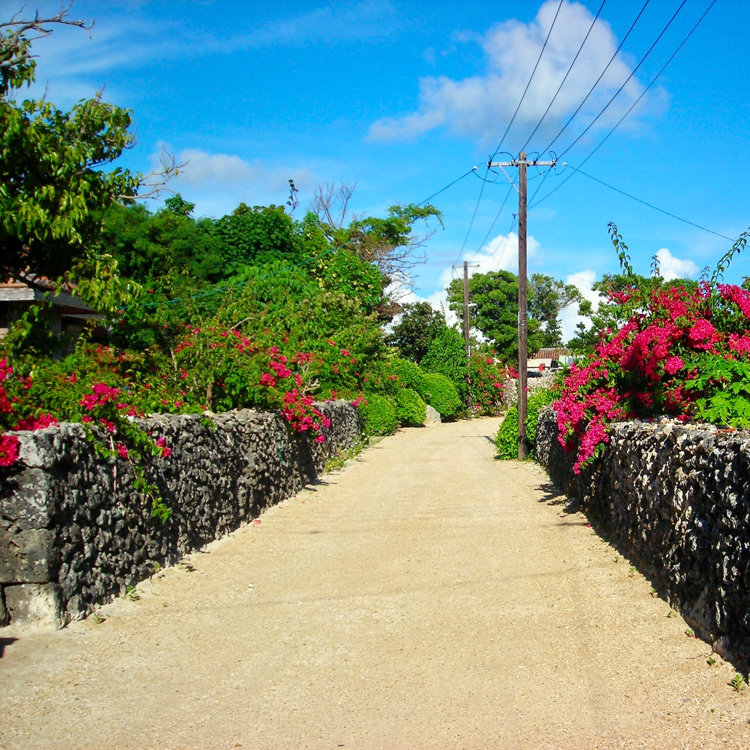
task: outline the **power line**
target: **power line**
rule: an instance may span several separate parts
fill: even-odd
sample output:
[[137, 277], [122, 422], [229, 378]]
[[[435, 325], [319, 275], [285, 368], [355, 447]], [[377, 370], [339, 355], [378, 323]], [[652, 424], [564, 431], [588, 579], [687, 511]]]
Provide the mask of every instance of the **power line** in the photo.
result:
[[469, 175], [469, 174], [476, 173], [477, 168], [475, 165], [474, 167], [447, 185], [431, 195], [427, 198], [417, 204], [418, 207], [423, 205], [454, 185]]
[[525, 151], [527, 146], [539, 128], [546, 117], [571, 72], [597, 21], [607, 0], [602, 0], [600, 7], [592, 21], [587, 32], [563, 78], [545, 111], [524, 144], [520, 150]]
[[560, 159], [580, 140], [605, 112], [627, 84], [633, 77], [672, 23], [681, 10], [684, 6], [687, 0], [682, 0], [680, 5], [649, 48], [627, 78], [599, 113], [579, 135], [560, 155]]
[[579, 105], [550, 143], [542, 150], [543, 153], [547, 152], [567, 128], [596, 88], [603, 77], [622, 48], [625, 42], [635, 27], [646, 8], [649, 4], [650, 0], [646, 0], [638, 14], [603, 70]]
[[[515, 186], [512, 182], [504, 199], [489, 229], [478, 248], [470, 259], [473, 260], [487, 241], [495, 226]], [[515, 216], [513, 222], [511, 225], [511, 230], [516, 221]]]
[[565, 164], [575, 171], [605, 187], [629, 198], [656, 211], [689, 225], [721, 238], [734, 242], [736, 238], [729, 237], [720, 233], [707, 228], [670, 212], [607, 183], [602, 180], [591, 175], [578, 168]]
[[543, 45], [525, 89], [519, 101], [515, 111], [497, 147], [494, 152], [494, 155], [497, 155], [518, 113], [528, 91], [535, 74], [543, 55], [562, 6], [563, 0], [560, 0], [559, 4]]
[[[586, 157], [579, 165], [578, 169], [584, 165], [604, 144], [619, 126], [628, 116], [654, 84], [695, 31], [716, 2], [716, 0], [711, 0], [709, 5], [661, 68], [630, 107], [601, 141]], [[567, 177], [545, 196], [535, 203], [529, 207], [534, 208], [548, 198], [565, 184], [572, 178], [573, 174]], [[541, 183], [532, 197], [532, 202], [541, 187]], [[565, 165], [575, 169], [571, 165]]]
[[[474, 209], [470, 223], [465, 237], [461, 247], [452, 265], [456, 265], [456, 263], [465, 249], [470, 234], [474, 224], [485, 186], [487, 183], [486, 179], [483, 179], [478, 197]], [[489, 166], [486, 170], [489, 171]]]

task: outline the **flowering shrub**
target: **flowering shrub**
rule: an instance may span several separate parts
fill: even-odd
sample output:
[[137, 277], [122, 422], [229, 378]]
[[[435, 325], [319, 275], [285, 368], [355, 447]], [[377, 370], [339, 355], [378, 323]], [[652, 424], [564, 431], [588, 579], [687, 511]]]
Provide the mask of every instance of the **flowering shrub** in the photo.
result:
[[[141, 462], [145, 453], [167, 458], [172, 454], [163, 437], [154, 438], [135, 423], [132, 418], [142, 415], [136, 407], [124, 401], [120, 388], [110, 386], [103, 382], [99, 382], [92, 385], [89, 393], [85, 394], [79, 403], [84, 412], [81, 420], [98, 453], [108, 458], [125, 460], [132, 466], [135, 477], [135, 488], [143, 495], [151, 500], [152, 515], [163, 522], [171, 515], [171, 510], [165, 505], [155, 485], [148, 482]], [[95, 432], [94, 427], [100, 428]]]
[[[9, 431], [36, 430], [55, 424], [57, 420], [50, 414], [39, 409], [33, 409], [24, 397], [25, 393], [31, 388], [31, 380], [27, 377], [18, 377], [8, 362], [7, 358], [3, 357], [0, 360], [0, 428]], [[16, 435], [0, 434], [0, 467], [8, 467], [13, 465], [19, 456], [19, 441]]]
[[502, 363], [496, 356], [494, 352], [484, 353], [476, 352], [471, 354], [469, 362], [471, 381], [470, 391], [473, 411], [478, 414], [487, 415], [497, 415], [503, 407], [506, 386], [505, 382], [510, 378], [516, 378], [517, 374], [513, 368]]
[[[260, 383], [281, 400], [283, 417], [295, 432], [301, 433], [306, 432], [314, 433], [316, 442], [323, 443], [325, 438], [322, 430], [330, 428], [330, 421], [313, 403], [313, 397], [307, 390], [312, 387], [302, 374], [309, 375], [309, 367], [313, 360], [313, 355], [309, 353], [299, 352], [291, 360], [280, 352], [274, 345], [269, 351], [269, 371], [264, 372], [260, 378]], [[299, 371], [294, 373], [292, 367]]]
[[750, 292], [735, 286], [703, 282], [694, 289], [677, 286], [657, 288], [645, 296], [633, 288], [613, 299], [617, 303], [632, 305], [633, 313], [619, 330], [603, 330], [599, 342], [587, 360], [571, 367], [559, 399], [554, 404], [558, 417], [559, 441], [568, 450], [578, 450], [574, 470], [578, 472], [598, 455], [608, 441], [607, 425], [613, 421], [638, 417], [671, 416], [684, 421], [698, 418], [738, 426], [750, 426]]

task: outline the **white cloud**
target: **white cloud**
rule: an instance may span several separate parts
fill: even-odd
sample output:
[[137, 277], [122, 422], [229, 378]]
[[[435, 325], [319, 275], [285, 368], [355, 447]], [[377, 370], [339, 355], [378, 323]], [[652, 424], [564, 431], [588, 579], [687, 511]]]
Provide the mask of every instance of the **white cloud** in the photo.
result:
[[[320, 181], [310, 169], [270, 164], [258, 160], [248, 161], [234, 154], [212, 154], [200, 149], [188, 148], [175, 153], [177, 164], [182, 164], [178, 175], [169, 182], [168, 187], [171, 191], [182, 193], [186, 200], [196, 203], [196, 216], [220, 216], [232, 211], [241, 202], [254, 205], [284, 204], [288, 198], [290, 178], [299, 190], [309, 191]], [[163, 149], [172, 154], [168, 145], [160, 143], [158, 152], [151, 155], [152, 168], [156, 173], [160, 168], [159, 157]]]
[[[486, 273], [490, 271], [506, 270], [518, 274], [518, 236], [515, 232], [511, 232], [506, 235], [500, 235], [491, 240], [474, 258], [472, 262], [476, 263], [480, 266], [475, 271], [481, 273]], [[540, 247], [539, 243], [533, 236], [527, 235], [527, 259], [531, 260], [538, 255]]]
[[392, 38], [399, 29], [399, 24], [391, 5], [387, 0], [364, 0], [355, 3], [323, 6], [306, 13], [285, 18], [242, 32], [228, 39], [214, 40], [219, 49], [227, 49], [290, 46], [313, 43], [326, 44], [384, 37]]
[[[511, 232], [506, 235], [499, 235], [491, 240], [476, 254], [470, 259], [469, 276], [479, 273], [487, 273], [491, 271], [507, 270], [518, 274], [518, 234]], [[398, 300], [403, 303], [407, 302], [426, 301], [436, 310], [444, 312], [449, 326], [457, 325], [462, 328], [462, 322], [449, 308], [447, 297], [447, 288], [453, 279], [457, 278], [461, 271], [453, 267], [447, 267], [441, 272], [438, 282], [438, 289], [425, 297], [418, 296], [413, 291]], [[529, 258], [533, 258], [539, 253], [540, 247], [539, 242], [532, 236], [527, 236], [527, 253]], [[480, 336], [479, 331], [473, 331], [474, 335]]]
[[[553, 20], [558, 4], [555, 0], [546, 0], [533, 21], [526, 24], [513, 20], [494, 25], [479, 41], [487, 58], [484, 74], [456, 80], [443, 76], [422, 78], [419, 83], [419, 111], [399, 117], [386, 117], [371, 125], [370, 138], [386, 140], [412, 138], [439, 127], [446, 127], [461, 136], [471, 138], [485, 145], [495, 143], [500, 136], [499, 127], [509, 122], [522, 96]], [[514, 126], [527, 133], [541, 118], [561, 82], [594, 18], [582, 4], [565, 0], [548, 43], [516, 119]], [[570, 116], [604, 69], [617, 48], [617, 41], [609, 25], [598, 19], [575, 65], [546, 117], [539, 137], [546, 140], [557, 133], [562, 122]], [[578, 121], [590, 123], [632, 72], [619, 53], [577, 116]], [[628, 83], [604, 116], [597, 122], [597, 128], [610, 124], [621, 116], [644, 89], [634, 76]], [[476, 41], [476, 36], [464, 35], [462, 42]], [[580, 126], [569, 131], [574, 135], [581, 130]]]
[[180, 170], [179, 183], [191, 186], [204, 186], [209, 184], [222, 185], [231, 185], [257, 181], [262, 175], [264, 169], [256, 164], [252, 164], [235, 155], [223, 154], [211, 154], [198, 149], [183, 149], [177, 156], [178, 162], [184, 163], [184, 167]]
[[684, 260], [674, 257], [668, 249], [662, 248], [655, 254], [659, 264], [660, 274], [665, 281], [669, 281], [678, 278], [695, 278], [698, 274], [700, 269], [691, 259]]
[[[584, 298], [592, 302], [593, 308], [596, 309], [602, 299], [601, 295], [591, 288], [596, 280], [596, 273], [592, 270], [585, 270], [570, 275], [566, 278], [565, 283], [574, 285], [581, 293]], [[576, 334], [576, 327], [580, 322], [588, 323], [588, 320], [578, 315], [578, 303], [573, 303], [561, 311], [561, 318], [562, 337], [564, 342], [568, 341]]]

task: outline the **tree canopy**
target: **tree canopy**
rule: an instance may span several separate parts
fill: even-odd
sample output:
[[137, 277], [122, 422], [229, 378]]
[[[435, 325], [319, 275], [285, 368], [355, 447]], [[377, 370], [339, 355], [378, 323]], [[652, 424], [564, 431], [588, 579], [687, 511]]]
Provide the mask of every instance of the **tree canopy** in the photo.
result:
[[413, 361], [419, 364], [428, 352], [433, 341], [446, 326], [444, 315], [433, 309], [429, 303], [425, 302], [403, 304], [401, 316], [388, 337], [388, 343], [397, 347], [402, 357]]
[[24, 21], [18, 17], [0, 24], [0, 217], [0, 276], [19, 278], [29, 274], [56, 277], [68, 271], [76, 261], [93, 252], [97, 244], [101, 214], [115, 201], [128, 201], [136, 195], [143, 176], [118, 168], [108, 172], [104, 169], [132, 145], [131, 112], [97, 98], [80, 101], [67, 113], [48, 101], [16, 100], [17, 93], [34, 81], [36, 63], [31, 53], [31, 34], [47, 34], [55, 24], [66, 23], [84, 27], [83, 22], [66, 20], [66, 9], [47, 19], [36, 18]]

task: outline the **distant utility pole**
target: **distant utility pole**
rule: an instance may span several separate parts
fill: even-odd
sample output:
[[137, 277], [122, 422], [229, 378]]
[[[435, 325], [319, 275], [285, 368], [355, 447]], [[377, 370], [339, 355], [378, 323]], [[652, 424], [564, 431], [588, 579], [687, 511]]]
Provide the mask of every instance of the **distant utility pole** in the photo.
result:
[[[464, 330], [465, 350], [467, 367], [466, 372], [467, 398], [467, 408], [471, 410], [471, 395], [470, 390], [471, 380], [469, 364], [470, 362], [470, 329], [469, 314], [470, 302], [469, 304], [468, 270], [469, 266], [478, 267], [479, 264], [470, 264], [464, 260], [463, 267], [464, 274], [463, 295], [464, 313], [463, 317], [464, 325]], [[453, 270], [457, 267], [453, 265]]]
[[527, 166], [555, 166], [556, 161], [527, 161], [527, 153], [522, 151], [516, 160], [504, 162], [489, 162], [487, 167], [518, 167], [519, 173], [518, 248], [518, 306], [519, 310], [518, 321], [518, 438], [518, 455], [521, 460], [529, 455], [526, 437], [527, 395], [527, 362], [528, 358], [527, 335], [527, 309], [528, 303], [527, 280]]

